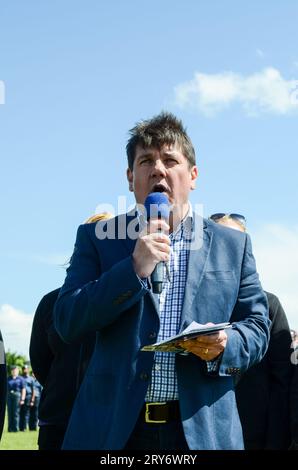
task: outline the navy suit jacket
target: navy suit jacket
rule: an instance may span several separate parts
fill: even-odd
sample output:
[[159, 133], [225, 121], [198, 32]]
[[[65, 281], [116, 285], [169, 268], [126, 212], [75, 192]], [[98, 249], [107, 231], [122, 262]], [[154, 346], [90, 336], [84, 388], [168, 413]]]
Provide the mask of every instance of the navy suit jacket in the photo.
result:
[[[131, 255], [136, 242], [125, 237], [122, 229], [134, 222], [129, 214], [123, 226], [124, 215], [98, 224], [87, 224], [79, 227], [73, 255], [64, 285], [61, 290], [55, 308], [55, 327], [66, 342], [75, 341], [92, 330], [97, 330], [96, 346], [74, 406], [63, 445], [63, 449], [123, 449], [133, 429], [143, 404], [152, 369], [154, 353], [139, 351], [142, 346], [153, 342], [159, 330], [159, 316], [157, 299], [138, 277], [133, 268]], [[195, 216], [195, 224], [201, 224], [202, 248], [190, 251], [186, 287], [180, 329], [184, 329], [194, 320], [200, 323], [233, 321], [233, 328], [227, 331], [228, 339], [217, 374], [208, 374], [205, 361], [194, 355], [176, 355], [176, 365], [181, 415], [186, 439], [190, 449], [243, 449], [242, 432], [235, 399], [234, 378], [263, 357], [268, 346], [269, 326], [267, 300], [259, 281], [248, 235], [213, 223]], [[97, 235], [102, 224], [111, 233], [116, 224], [116, 238], [99, 239]]]

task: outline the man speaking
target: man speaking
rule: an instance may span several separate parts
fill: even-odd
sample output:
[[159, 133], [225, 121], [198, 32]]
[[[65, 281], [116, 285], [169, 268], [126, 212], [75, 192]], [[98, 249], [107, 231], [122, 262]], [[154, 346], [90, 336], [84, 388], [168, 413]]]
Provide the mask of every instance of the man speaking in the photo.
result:
[[[129, 449], [158, 450], [243, 449], [242, 432], [237, 410], [234, 392], [234, 378], [262, 359], [268, 345], [269, 323], [267, 315], [267, 302], [259, 281], [248, 234], [226, 229], [193, 213], [188, 200], [190, 191], [194, 189], [198, 174], [193, 146], [181, 122], [170, 113], [162, 113], [149, 120], [140, 122], [131, 130], [127, 148], [128, 165], [127, 176], [130, 190], [134, 192], [137, 205], [136, 211], [104, 222], [107, 234], [114, 232], [108, 228], [115, 227], [114, 236], [98, 237], [96, 224], [79, 226], [74, 251], [65, 281], [55, 307], [55, 322], [57, 330], [66, 342], [76, 341], [92, 330], [97, 330], [97, 341], [85, 378], [78, 394], [63, 445], [63, 449]], [[169, 352], [141, 352], [142, 347], [176, 334], [185, 329], [193, 320], [201, 324], [231, 322], [233, 328], [187, 341], [185, 354]], [[142, 208], [148, 196], [153, 192], [165, 193], [171, 208], [168, 221], [159, 217], [145, 218]], [[151, 276], [159, 262], [165, 267], [161, 293], [153, 294]], [[131, 236], [131, 226], [138, 227], [138, 239]], [[123, 223], [127, 233], [123, 237]]]

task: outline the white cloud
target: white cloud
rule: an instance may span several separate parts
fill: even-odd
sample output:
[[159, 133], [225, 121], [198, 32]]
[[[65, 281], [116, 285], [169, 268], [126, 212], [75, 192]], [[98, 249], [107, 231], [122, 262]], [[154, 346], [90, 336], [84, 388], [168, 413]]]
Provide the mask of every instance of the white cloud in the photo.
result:
[[28, 314], [7, 304], [3, 304], [0, 308], [0, 320], [1, 330], [4, 342], [5, 350], [9, 350], [12, 352], [16, 352], [20, 354], [25, 355], [29, 358], [29, 345], [33, 318], [33, 314]]
[[276, 224], [271, 224], [263, 227], [256, 232], [252, 236], [253, 249], [257, 264], [257, 268], [264, 288], [278, 296], [282, 304], [288, 319], [290, 326], [298, 330], [298, 226], [289, 228]]
[[192, 80], [177, 85], [174, 89], [175, 99], [175, 103], [182, 108], [191, 108], [208, 116], [211, 116], [224, 109], [236, 103], [240, 104], [246, 114], [250, 116], [255, 116], [261, 113], [286, 114], [298, 110], [298, 80], [287, 80], [283, 78], [279, 70], [270, 67], [251, 75], [244, 76], [231, 72], [224, 72], [216, 74], [205, 74], [197, 72]]

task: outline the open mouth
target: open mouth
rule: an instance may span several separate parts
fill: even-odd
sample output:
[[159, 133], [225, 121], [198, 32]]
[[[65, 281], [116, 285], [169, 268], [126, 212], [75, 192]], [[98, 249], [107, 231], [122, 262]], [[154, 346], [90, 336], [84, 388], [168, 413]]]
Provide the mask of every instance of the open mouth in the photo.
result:
[[167, 188], [163, 185], [161, 184], [157, 184], [152, 188], [152, 192], [167, 192]]

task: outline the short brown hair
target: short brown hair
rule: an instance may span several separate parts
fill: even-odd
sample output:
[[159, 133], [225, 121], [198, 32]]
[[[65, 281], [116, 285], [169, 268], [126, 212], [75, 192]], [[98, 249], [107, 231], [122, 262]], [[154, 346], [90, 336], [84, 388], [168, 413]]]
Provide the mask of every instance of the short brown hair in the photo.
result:
[[181, 120], [180, 120], [170, 112], [161, 112], [160, 114], [148, 120], [144, 120], [139, 122], [129, 131], [130, 135], [126, 148], [128, 163], [129, 168], [132, 170], [135, 157], [135, 151], [138, 144], [143, 148], [154, 147], [159, 149], [164, 145], [171, 145], [178, 144], [180, 147], [183, 154], [188, 161], [190, 167], [194, 166], [196, 163], [195, 151], [191, 141]]

